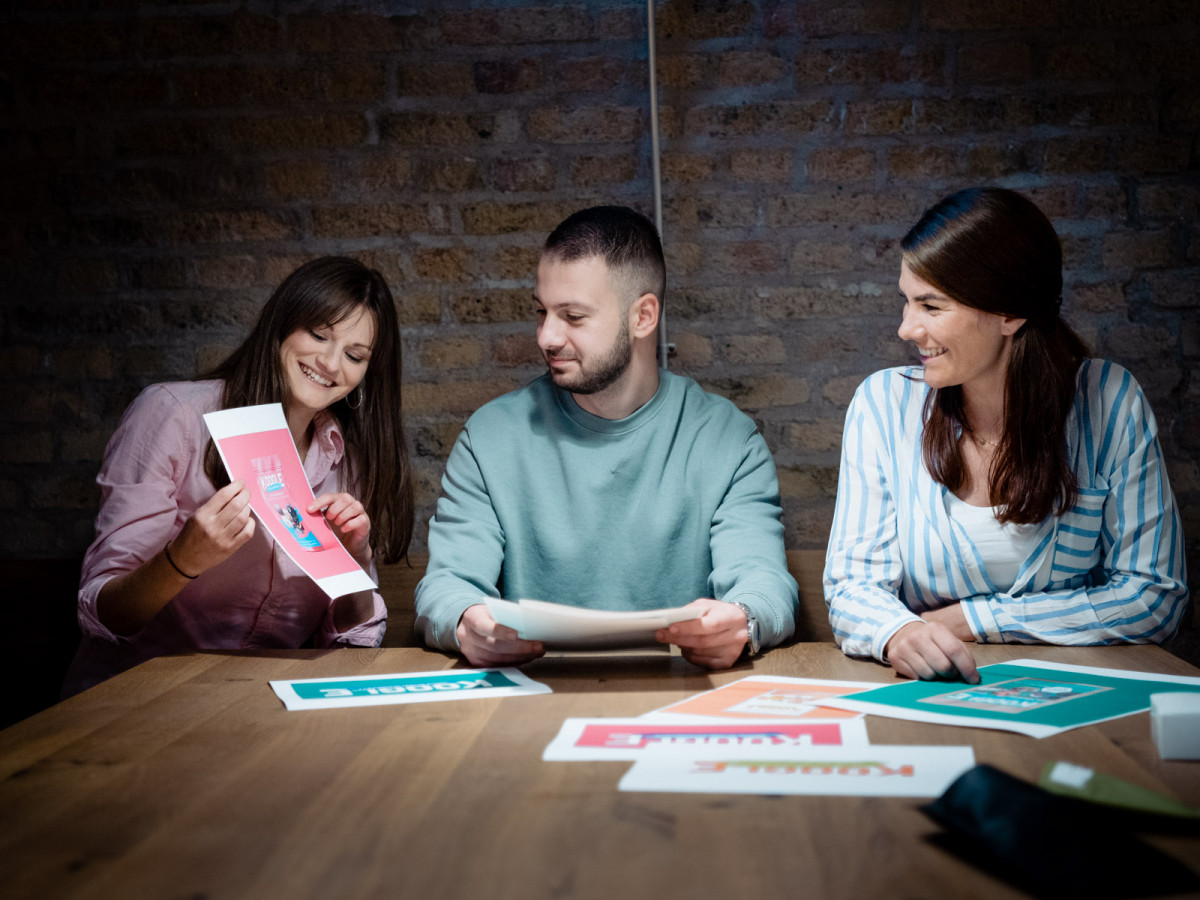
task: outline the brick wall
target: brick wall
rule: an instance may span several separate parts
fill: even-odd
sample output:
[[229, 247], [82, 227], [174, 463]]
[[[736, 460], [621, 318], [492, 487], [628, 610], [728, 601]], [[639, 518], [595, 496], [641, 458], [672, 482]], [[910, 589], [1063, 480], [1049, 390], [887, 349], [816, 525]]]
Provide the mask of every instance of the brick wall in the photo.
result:
[[[644, 2], [343, 2], [210, 4], [121, 0], [11, 0], [0, 14], [0, 233], [4, 347], [0, 504], [9, 519], [4, 556], [64, 556], [86, 547], [98, 498], [92, 478], [120, 411], [146, 382], [191, 376], [235, 345], [274, 284], [304, 258], [334, 252], [358, 256], [385, 272], [402, 308], [408, 426], [419, 478], [419, 547], [446, 455], [466, 414], [539, 373], [529, 295], [539, 244], [564, 214], [594, 202], [623, 202], [652, 213]], [[842, 416], [854, 386], [871, 370], [910, 359], [896, 335], [898, 239], [926, 206], [955, 188], [989, 182], [1028, 191], [1054, 220], [1067, 249], [1066, 313], [1099, 354], [1127, 365], [1144, 384], [1159, 418], [1171, 478], [1185, 510], [1192, 573], [1200, 572], [1200, 315], [1197, 130], [1200, 126], [1197, 19], [1193, 0], [807, 0], [657, 3], [669, 337], [678, 347], [671, 367], [734, 399], [760, 423], [779, 465], [790, 547], [822, 546], [831, 519]]]

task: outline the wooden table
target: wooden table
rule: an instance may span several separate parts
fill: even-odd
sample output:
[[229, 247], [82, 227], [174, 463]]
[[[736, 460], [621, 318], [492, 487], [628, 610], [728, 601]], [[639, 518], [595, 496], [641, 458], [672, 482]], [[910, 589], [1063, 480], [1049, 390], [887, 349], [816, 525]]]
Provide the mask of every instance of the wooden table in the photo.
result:
[[[907, 897], [1022, 896], [1015, 890], [927, 841], [937, 830], [913, 799], [620, 793], [616, 786], [628, 763], [542, 763], [541, 752], [568, 716], [630, 716], [752, 673], [888, 682], [896, 676], [875, 663], [847, 660], [830, 644], [798, 644], [726, 672], [707, 674], [679, 658], [546, 659], [524, 668], [529, 675], [553, 687], [551, 695], [286, 713], [267, 680], [443, 669], [457, 660], [420, 649], [297, 651], [189, 655], [155, 660], [0, 732], [0, 896], [8, 897], [501, 898]], [[1145, 713], [1041, 740], [999, 732], [868, 718], [868, 731], [874, 743], [972, 744], [977, 758], [1033, 782], [1047, 760], [1069, 759], [1200, 805], [1200, 764], [1158, 760]], [[980, 664], [1022, 657], [1190, 676], [1200, 672], [1156, 647], [1079, 648], [977, 647]], [[1154, 836], [1150, 841], [1200, 871], [1200, 837]]]

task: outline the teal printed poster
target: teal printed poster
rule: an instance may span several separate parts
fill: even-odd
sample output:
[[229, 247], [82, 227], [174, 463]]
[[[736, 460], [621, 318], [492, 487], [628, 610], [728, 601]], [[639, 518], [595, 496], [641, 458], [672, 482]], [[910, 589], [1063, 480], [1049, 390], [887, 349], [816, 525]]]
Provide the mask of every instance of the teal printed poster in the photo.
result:
[[378, 705], [548, 693], [552, 691], [549, 687], [533, 680], [514, 668], [493, 669], [452, 669], [433, 672], [397, 673], [383, 675], [270, 682], [270, 686], [288, 710], [296, 710]]
[[935, 723], [1009, 730], [1040, 738], [1074, 728], [1148, 710], [1152, 693], [1177, 691], [1200, 692], [1200, 678], [1165, 675], [1022, 660], [980, 667], [981, 684], [973, 685], [935, 681], [909, 681], [829, 699], [826, 705], [870, 714]]

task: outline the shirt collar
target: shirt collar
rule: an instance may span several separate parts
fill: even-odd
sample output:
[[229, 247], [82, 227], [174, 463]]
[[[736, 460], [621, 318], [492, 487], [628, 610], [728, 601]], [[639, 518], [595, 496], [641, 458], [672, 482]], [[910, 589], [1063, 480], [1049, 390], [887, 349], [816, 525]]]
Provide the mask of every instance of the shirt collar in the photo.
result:
[[344, 454], [345, 444], [339, 423], [334, 415], [327, 410], [321, 410], [313, 419], [313, 439], [308, 452], [308, 457], [304, 462], [305, 473], [311, 483], [316, 484], [324, 481], [331, 471], [341, 460]]

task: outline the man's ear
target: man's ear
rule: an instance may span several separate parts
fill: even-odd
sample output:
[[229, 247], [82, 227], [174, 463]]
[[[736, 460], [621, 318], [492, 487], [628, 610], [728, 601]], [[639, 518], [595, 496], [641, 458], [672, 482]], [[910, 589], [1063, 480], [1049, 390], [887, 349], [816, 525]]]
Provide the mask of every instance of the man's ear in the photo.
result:
[[659, 301], [656, 295], [652, 293], [643, 293], [632, 305], [629, 312], [631, 333], [638, 338], [644, 338], [655, 333], [658, 325], [660, 309]]

